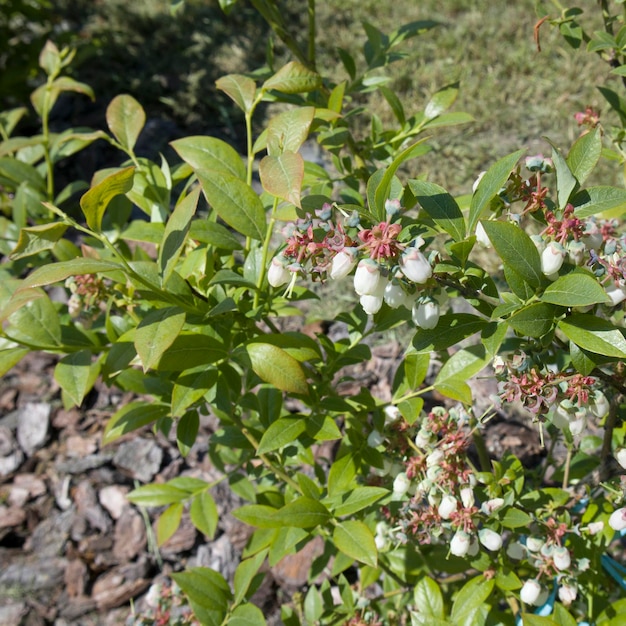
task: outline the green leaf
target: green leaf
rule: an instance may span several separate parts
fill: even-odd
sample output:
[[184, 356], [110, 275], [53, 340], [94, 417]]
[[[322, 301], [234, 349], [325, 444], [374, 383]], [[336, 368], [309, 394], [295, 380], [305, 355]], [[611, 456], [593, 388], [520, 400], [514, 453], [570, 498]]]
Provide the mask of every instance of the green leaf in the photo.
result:
[[232, 613], [227, 622], [228, 626], [265, 626], [267, 623], [261, 610], [256, 606], [252, 604], [246, 604], [238, 606]]
[[263, 240], [266, 229], [266, 220], [264, 207], [259, 197], [250, 186], [238, 178], [216, 170], [198, 170], [196, 173], [202, 186], [203, 192], [209, 204], [222, 220], [234, 229], [244, 235], [259, 240]]
[[434, 580], [427, 576], [422, 576], [415, 587], [413, 596], [415, 604], [420, 614], [427, 618], [441, 619], [445, 618], [443, 598], [441, 591], [438, 584]]
[[200, 371], [191, 371], [183, 373], [177, 380], [172, 391], [171, 413], [172, 417], [181, 417], [189, 407], [201, 399], [215, 384], [217, 380], [217, 374], [216, 370], [202, 367]]
[[601, 155], [602, 149], [602, 144], [600, 128], [598, 127], [582, 135], [576, 140], [571, 149], [566, 160], [570, 170], [581, 186], [595, 167]]
[[328, 480], [328, 491], [330, 498], [341, 494], [352, 487], [354, 483], [354, 479], [356, 475], [356, 466], [353, 454], [345, 454], [333, 462], [329, 471]]
[[572, 199], [572, 203], [575, 208], [575, 215], [579, 218], [585, 218], [594, 215], [601, 214], [601, 217], [605, 219], [621, 217], [626, 211], [626, 189], [607, 186], [597, 186], [588, 188], [577, 193]]
[[250, 112], [255, 98], [256, 90], [256, 84], [252, 79], [243, 75], [235, 74], [231, 74], [219, 78], [216, 82], [216, 87], [227, 94], [237, 105], [240, 109], [246, 113]]
[[552, 143], [552, 159], [554, 163], [557, 183], [557, 201], [559, 209], [564, 209], [577, 185], [577, 181], [570, 169], [565, 159], [557, 148]]
[[453, 197], [444, 189], [438, 185], [424, 181], [412, 179], [409, 182], [409, 187], [417, 200], [437, 225], [450, 235], [456, 241], [462, 241], [465, 237], [465, 224], [462, 212]]
[[505, 528], [509, 528], [511, 529], [525, 526], [529, 526], [532, 521], [532, 517], [525, 512], [515, 507], [511, 507], [506, 512], [500, 521]]
[[182, 333], [176, 337], [171, 345], [162, 355], [157, 365], [157, 371], [183, 371], [203, 365], [214, 363], [226, 357], [227, 353], [222, 344], [212, 337], [196, 333], [188, 334]]
[[290, 152], [297, 153], [307, 138], [315, 115], [315, 107], [300, 107], [282, 112], [271, 119], [268, 125], [267, 132], [267, 149], [268, 155], [276, 156], [286, 152]]
[[456, 624], [464, 624], [468, 616], [481, 606], [487, 600], [493, 589], [496, 582], [492, 579], [487, 579], [483, 576], [479, 575], [467, 582], [458, 593], [453, 604], [451, 614], [452, 621]]
[[289, 94], [295, 94], [313, 91], [321, 86], [322, 82], [320, 75], [310, 70], [300, 63], [296, 61], [292, 61], [285, 65], [262, 85], [263, 91], [274, 90]]
[[20, 235], [16, 246], [10, 254], [10, 259], [15, 260], [28, 257], [53, 248], [58, 240], [63, 236], [68, 227], [65, 223], [52, 223], [23, 228], [20, 231]]
[[28, 302], [11, 314], [8, 318], [10, 326], [6, 334], [12, 340], [29, 345], [31, 349], [56, 349], [62, 344], [61, 335], [61, 328], [58, 314], [53, 304], [48, 297], [44, 295]]
[[80, 201], [80, 205], [89, 227], [96, 232], [100, 232], [102, 223], [102, 219], [109, 204], [116, 196], [125, 194], [131, 190], [133, 186], [133, 180], [135, 171], [135, 167], [128, 167], [112, 173], [94, 186], [81, 197]]
[[478, 222], [481, 218], [491, 202], [498, 194], [508, 179], [513, 169], [524, 152], [524, 150], [518, 150], [518, 151], [504, 157], [490, 167], [480, 181], [471, 199], [468, 226], [468, 232], [473, 233]]
[[64, 393], [68, 395], [75, 405], [79, 406], [88, 392], [89, 392], [96, 380], [100, 369], [98, 362], [92, 363], [92, 356], [90, 350], [80, 350], [80, 351], [68, 354], [59, 361], [56, 366], [54, 372], [54, 378], [59, 384]]
[[435, 330], [418, 330], [415, 335], [412, 341], [414, 349], [419, 353], [443, 350], [461, 341], [482, 330], [489, 323], [478, 316], [464, 313], [442, 315]]
[[572, 363], [576, 370], [584, 376], [591, 374], [598, 364], [592, 359], [593, 353], [589, 353], [581, 349], [574, 343], [570, 341], [569, 350]]
[[191, 224], [189, 232], [190, 238], [210, 245], [216, 248], [230, 251], [240, 249], [243, 247], [241, 242], [237, 238], [229, 229], [218, 223], [205, 220], [194, 220]]
[[106, 112], [106, 119], [109, 129], [124, 149], [132, 153], [133, 149], [146, 121], [146, 115], [141, 105], [131, 95], [123, 94], [115, 97], [108, 106]]
[[179, 421], [177, 425], [176, 436], [177, 444], [180, 452], [183, 457], [187, 456], [192, 447], [195, 443], [199, 428], [199, 417], [197, 411], [190, 411], [184, 415]]
[[[374, 206], [377, 212], [378, 219], [382, 221], [386, 220], [385, 203], [391, 197], [399, 197], [393, 193], [394, 181], [398, 181], [395, 177], [396, 172], [402, 163], [428, 152], [430, 148], [424, 144], [426, 139], [424, 138], [411, 145], [402, 151], [383, 172], [382, 176], [375, 186], [374, 197]], [[370, 200], [370, 210], [374, 209]]]
[[217, 138], [205, 136], [190, 136], [170, 142], [172, 146], [179, 156], [195, 170], [203, 170], [215, 171], [228, 176], [232, 176], [242, 181], [246, 181], [246, 169], [241, 156], [227, 143]]
[[333, 531], [333, 543], [343, 554], [364, 564], [373, 567], [377, 567], [377, 550], [372, 532], [363, 522], [356, 520], [347, 520], [337, 524]]
[[389, 494], [388, 490], [382, 487], [366, 486], [359, 486], [343, 496], [338, 504], [331, 507], [334, 515], [340, 517], [348, 515], [352, 515], [364, 509], [373, 504], [385, 496]]
[[270, 425], [259, 442], [258, 454], [264, 454], [281, 448], [296, 440], [305, 430], [305, 418], [281, 418]]
[[159, 251], [158, 261], [162, 277], [162, 286], [165, 286], [174, 269], [182, 251], [187, 241], [187, 237], [192, 219], [196, 210], [200, 191], [197, 187], [181, 200], [178, 203], [167, 222], [165, 230]]
[[149, 424], [169, 414], [169, 406], [155, 403], [147, 404], [141, 401], [135, 401], [126, 405], [117, 411], [110, 419], [107, 423], [104, 430], [102, 440], [102, 445], [106, 445], [114, 441], [124, 434], [131, 432]]
[[222, 622], [228, 608], [228, 603], [232, 598], [232, 594], [227, 583], [221, 574], [210, 569], [202, 567], [196, 567], [185, 571], [171, 574], [172, 578], [189, 598], [200, 606], [211, 611], [218, 611], [222, 616], [218, 623]]
[[264, 157], [259, 165], [259, 173], [262, 185], [265, 191], [274, 196], [301, 208], [301, 191], [304, 178], [304, 162], [300, 154], [287, 151], [278, 156], [268, 155]]
[[4, 376], [13, 367], [20, 362], [23, 357], [31, 351], [27, 348], [17, 348], [4, 349], [0, 350], [0, 376]]
[[584, 350], [609, 357], [626, 358], [626, 341], [620, 330], [607, 321], [590, 314], [574, 314], [558, 323], [558, 327], [571, 341]]
[[42, 194], [42, 201], [46, 188], [46, 184], [44, 179], [33, 166], [11, 157], [0, 158], [0, 183], [16, 190], [21, 183], [28, 183], [29, 187]]
[[[253, 579], [258, 572], [264, 562], [267, 555], [267, 550], [263, 550], [250, 558], [241, 561], [235, 571], [233, 583], [234, 587], [234, 600], [235, 604], [241, 603], [245, 598]], [[229, 619], [229, 624], [232, 622]]]
[[148, 485], [140, 486], [127, 494], [127, 499], [131, 502], [142, 507], [154, 507], [173, 504], [174, 503], [180, 503], [188, 497], [188, 493], [182, 490], [168, 484], [159, 484], [153, 483]]
[[67, 261], [41, 266], [31, 273], [27, 278], [23, 280], [17, 292], [34, 287], [44, 286], [59, 282], [65, 281], [68, 277], [77, 275], [103, 273], [109, 272], [122, 269], [120, 265], [112, 262], [95, 259], [80, 258]]
[[330, 514], [324, 505], [317, 500], [306, 497], [301, 497], [278, 510], [274, 515], [273, 521], [280, 526], [289, 526], [299, 528], [313, 528], [325, 524], [330, 517]]
[[278, 510], [270, 506], [253, 504], [254, 505], [245, 505], [232, 512], [232, 515], [241, 521], [251, 526], [267, 529], [272, 528], [280, 528], [283, 524], [275, 521], [275, 516]]
[[190, 519], [194, 526], [202, 533], [211, 539], [214, 537], [217, 527], [218, 521], [218, 511], [214, 500], [210, 493], [206, 491], [193, 498], [190, 508]]
[[510, 222], [494, 221], [482, 221], [484, 228], [492, 244], [502, 260], [514, 270], [533, 288], [538, 288], [542, 281], [541, 262], [538, 250], [528, 235], [518, 226]]
[[252, 364], [253, 371], [265, 382], [272, 384], [280, 390], [304, 395], [308, 394], [308, 384], [303, 370], [299, 362], [284, 350], [272, 344], [256, 342], [248, 344], [246, 348]]
[[546, 289], [540, 299], [541, 301], [567, 307], [585, 306], [611, 301], [604, 289], [592, 275], [584, 271], [576, 271], [560, 277], [550, 285]]
[[156, 526], [157, 544], [161, 546], [177, 531], [181, 521], [183, 509], [183, 505], [180, 501], [172, 504], [162, 513], [158, 519]]
[[428, 120], [434, 119], [450, 108], [457, 98], [459, 89], [459, 83], [457, 82], [439, 89], [432, 97], [427, 104], [424, 110], [424, 117]]
[[141, 360], [144, 372], [156, 366], [165, 351], [169, 348], [180, 333], [185, 323], [185, 313], [177, 307], [166, 307], [166, 308], [150, 311], [137, 327], [135, 335], [134, 345]]
[[556, 308], [550, 304], [540, 303], [534, 303], [516, 312], [506, 321], [514, 330], [523, 335], [530, 337], [538, 338], [543, 336], [551, 330], [555, 321]]
[[[486, 366], [489, 361], [485, 356], [485, 348], [481, 345], [476, 345], [460, 350], [453, 354], [448, 361], [446, 361], [440, 370], [434, 382], [434, 387], [443, 394], [449, 397], [465, 402], [467, 401], [467, 388], [466, 382]], [[469, 396], [471, 402], [471, 392]]]

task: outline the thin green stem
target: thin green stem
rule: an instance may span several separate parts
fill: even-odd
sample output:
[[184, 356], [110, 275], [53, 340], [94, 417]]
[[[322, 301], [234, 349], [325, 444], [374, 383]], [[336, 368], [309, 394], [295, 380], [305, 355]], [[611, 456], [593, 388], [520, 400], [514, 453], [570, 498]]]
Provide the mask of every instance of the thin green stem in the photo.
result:
[[255, 291], [253, 307], [254, 308], [258, 307], [259, 295], [266, 275], [268, 260], [269, 247], [272, 235], [274, 226], [276, 220], [275, 216], [278, 205], [279, 199], [275, 197], [265, 237], [262, 248], [261, 265], [259, 272], [257, 283], [257, 290]]
[[567, 446], [566, 460], [565, 458], [563, 481], [562, 482], [562, 487], [564, 490], [568, 488], [570, 472], [571, 463], [572, 459], [572, 446], [571, 444]]
[[46, 190], [48, 201], [53, 203], [54, 197], [54, 175], [52, 159], [50, 153], [49, 111], [50, 107], [50, 96], [51, 84], [53, 77], [49, 76], [45, 90], [41, 116], [42, 122], [42, 128], [44, 157], [46, 165]]

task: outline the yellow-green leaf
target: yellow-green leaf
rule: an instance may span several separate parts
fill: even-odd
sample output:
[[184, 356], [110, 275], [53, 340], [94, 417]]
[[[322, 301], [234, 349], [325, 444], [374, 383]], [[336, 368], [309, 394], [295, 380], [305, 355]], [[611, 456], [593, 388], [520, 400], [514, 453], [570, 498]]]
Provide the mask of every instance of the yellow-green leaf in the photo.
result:
[[306, 395], [308, 391], [308, 384], [303, 370], [299, 362], [282, 349], [270, 343], [249, 343], [247, 349], [252, 365], [252, 369], [263, 381], [271, 384], [283, 391]]

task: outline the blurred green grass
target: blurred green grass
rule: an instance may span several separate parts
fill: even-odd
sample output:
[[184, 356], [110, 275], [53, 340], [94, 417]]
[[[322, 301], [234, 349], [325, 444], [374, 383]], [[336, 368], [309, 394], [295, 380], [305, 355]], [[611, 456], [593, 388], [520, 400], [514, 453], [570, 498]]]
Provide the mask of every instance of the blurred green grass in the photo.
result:
[[[551, 151], [543, 136], [547, 136], [565, 152], [580, 132], [572, 115], [588, 106], [608, 111], [595, 85], [618, 81], [618, 77], [608, 77], [608, 66], [593, 54], [571, 49], [555, 30], [544, 24], [541, 30], [542, 52], [537, 51], [532, 32], [537, 19], [533, 0], [394, 0], [317, 0], [318, 64], [322, 72], [338, 80], [345, 75], [336, 47], [344, 47], [358, 59], [366, 39], [362, 23], [366, 20], [385, 33], [414, 20], [435, 19], [442, 25], [402, 45], [407, 57], [389, 67], [390, 85], [402, 101], [408, 114], [421, 110], [436, 89], [459, 80], [461, 90], [453, 110], [469, 112], [476, 119], [473, 124], [435, 131], [430, 140], [434, 151], [410, 165], [410, 173], [437, 182], [455, 194], [467, 193], [477, 175], [500, 157], [523, 146], [530, 154]], [[185, 8], [171, 17], [168, 0], [55, 0], [42, 15], [46, 22], [37, 26], [56, 40], [78, 44], [76, 77], [94, 86], [101, 109], [119, 92], [133, 94], [147, 110], [148, 116], [173, 119], [184, 134], [211, 133], [219, 132], [238, 147], [244, 146], [242, 118], [213, 82], [224, 73], [253, 71], [264, 65], [269, 29], [248, 2], [241, 0], [227, 17], [221, 11], [216, 0], [187, 0]], [[302, 41], [306, 35], [306, 1], [285, 0], [278, 3], [292, 31]], [[380, 95], [367, 96], [366, 105], [389, 125], [394, 124], [390, 107]], [[602, 26], [596, 1], [582, 0], [577, 3], [584, 11], [583, 20]], [[623, 184], [621, 173], [610, 163], [598, 172], [604, 184]], [[3, 6], [20, 7], [36, 0], [1, 0]], [[277, 65], [288, 57], [276, 42]], [[99, 118], [99, 109], [88, 120]]]

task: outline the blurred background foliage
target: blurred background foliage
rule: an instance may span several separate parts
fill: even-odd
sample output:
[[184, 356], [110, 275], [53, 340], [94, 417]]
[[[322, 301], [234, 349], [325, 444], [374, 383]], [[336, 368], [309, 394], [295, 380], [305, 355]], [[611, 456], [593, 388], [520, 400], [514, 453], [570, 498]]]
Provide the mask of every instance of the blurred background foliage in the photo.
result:
[[[369, 21], [384, 33], [417, 19], [436, 19], [442, 26], [405, 44], [406, 58], [388, 68], [390, 83], [410, 114], [422, 108], [435, 89], [460, 80], [461, 91], [454, 110], [470, 112], [477, 121], [470, 125], [441, 131], [431, 138], [432, 152], [416, 164], [417, 173], [458, 193], [464, 192], [482, 169], [516, 148], [527, 147], [530, 153], [551, 150], [541, 136], [548, 136], [566, 151], [579, 132], [572, 115], [588, 106], [607, 110], [594, 85], [604, 83], [610, 68], [594, 55], [568, 48], [558, 33], [546, 26], [541, 31], [542, 52], [538, 51], [532, 34], [536, 19], [533, 0], [497, 0], [395, 0], [330, 0], [317, 2], [318, 70], [337, 81], [347, 77], [336, 52], [339, 45], [358, 59], [365, 39], [362, 21]], [[173, 16], [167, 0], [0, 0], [0, 104], [3, 109], [28, 103], [28, 93], [43, 79], [37, 68], [37, 55], [46, 39], [79, 48], [73, 77], [93, 86], [97, 98], [95, 104], [74, 95], [59, 100], [51, 121], [60, 129], [70, 126], [103, 127], [105, 107], [116, 94], [129, 93], [142, 103], [154, 125], [154, 150], [160, 150], [175, 136], [203, 133], [217, 134], [242, 148], [241, 119], [224, 95], [215, 89], [214, 80], [227, 73], [248, 72], [262, 68], [269, 57], [279, 67], [288, 57], [280, 42], [274, 42], [268, 58], [268, 28], [249, 3], [240, 1], [228, 16], [220, 10], [217, 0], [189, 0]], [[306, 1], [286, 0], [278, 2], [296, 39], [306, 35]], [[381, 95], [367, 94], [360, 103], [375, 111], [387, 125], [394, 124], [390, 108]], [[584, 19], [595, 19], [595, 1], [583, 0]], [[606, 179], [607, 171], [599, 169], [605, 185], [615, 181]]]

